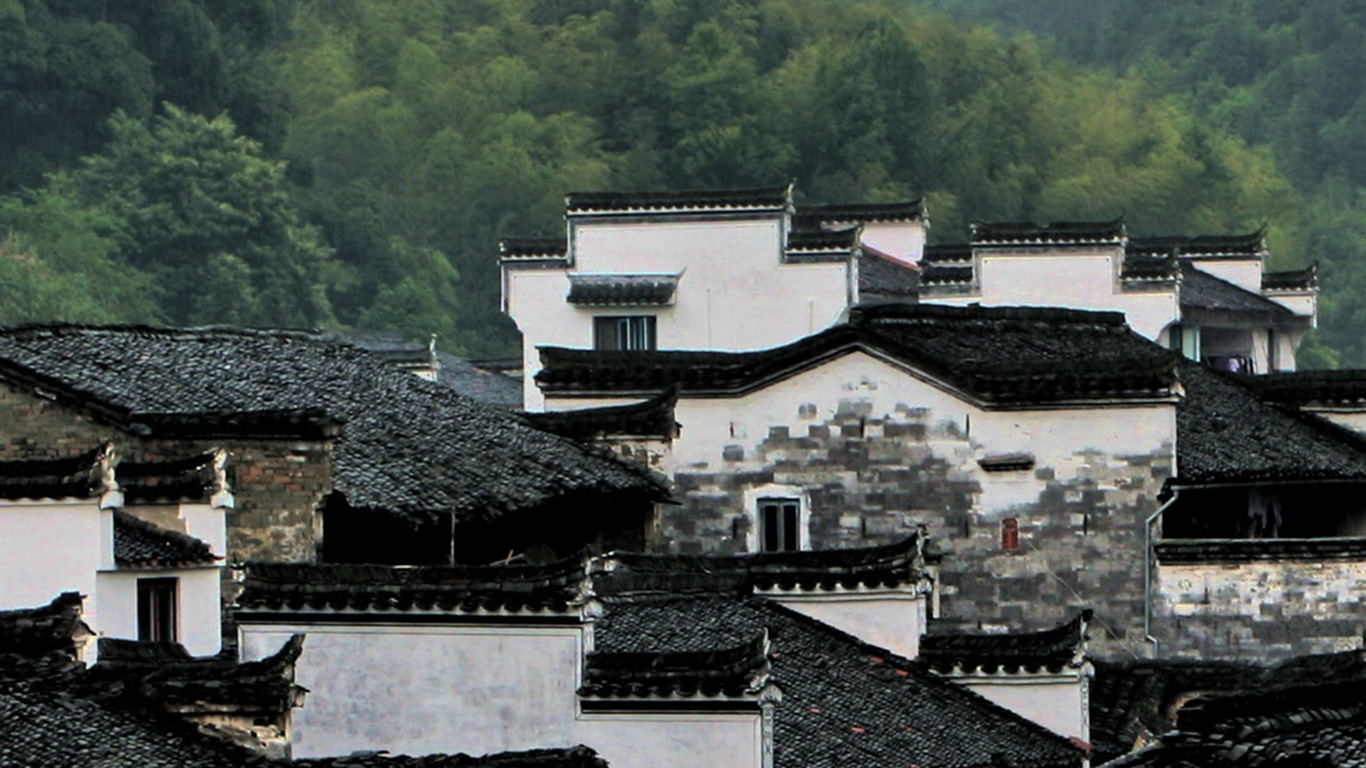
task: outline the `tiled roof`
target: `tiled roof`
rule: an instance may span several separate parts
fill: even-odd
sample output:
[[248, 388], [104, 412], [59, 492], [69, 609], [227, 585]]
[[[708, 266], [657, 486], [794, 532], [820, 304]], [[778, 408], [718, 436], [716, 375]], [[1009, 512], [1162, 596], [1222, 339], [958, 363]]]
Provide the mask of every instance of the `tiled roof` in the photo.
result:
[[1220, 257], [1253, 258], [1265, 256], [1266, 250], [1265, 242], [1266, 227], [1253, 232], [1240, 234], [1207, 235], [1190, 237], [1186, 236], [1136, 237], [1129, 239], [1127, 253], [1151, 256], [1205, 257]]
[[1091, 618], [1091, 610], [1085, 610], [1070, 621], [1052, 629], [1029, 633], [995, 634], [928, 634], [921, 638], [919, 659], [929, 664], [931, 668], [940, 673], [1004, 672], [1008, 673], [1057, 672], [1080, 665], [1085, 652], [1086, 627]]
[[1256, 316], [1267, 322], [1288, 321], [1297, 318], [1293, 312], [1279, 303], [1210, 274], [1190, 263], [1181, 262], [1180, 269], [1179, 298], [1183, 311], [1198, 310], [1209, 312], [1235, 312], [1242, 316]]
[[1281, 563], [1302, 562], [1320, 563], [1333, 560], [1366, 560], [1366, 537], [1317, 537], [1313, 538], [1237, 539], [1166, 539], [1153, 544], [1159, 562], [1164, 564], [1199, 563], [1271, 562]]
[[599, 699], [744, 697], [756, 695], [768, 678], [770, 645], [766, 632], [760, 632], [752, 641], [732, 647], [714, 650], [663, 652], [595, 652], [588, 654], [585, 666], [585, 681], [578, 694], [586, 698]]
[[192, 658], [180, 645], [101, 638], [99, 660], [77, 684], [76, 689], [84, 696], [98, 700], [117, 700], [126, 704], [135, 701], [144, 709], [177, 714], [205, 713], [280, 716], [302, 703], [303, 690], [293, 683], [293, 668], [304, 647], [304, 636], [296, 633], [275, 653], [256, 661], [239, 662], [230, 656]]
[[958, 243], [954, 244], [934, 244], [925, 246], [922, 263], [927, 264], [954, 263], [971, 263], [973, 259], [972, 245], [967, 243]]
[[0, 499], [23, 499], [88, 498], [100, 494], [101, 482], [98, 459], [101, 448], [97, 446], [84, 454], [60, 459], [12, 459], [0, 460]]
[[1341, 405], [1354, 406], [1366, 402], [1366, 370], [1322, 370], [1273, 373], [1259, 376], [1248, 376], [1239, 379], [1240, 383], [1256, 392], [1262, 399], [1277, 403], [1299, 406], [1324, 406]]
[[173, 567], [209, 563], [220, 559], [211, 552], [209, 545], [200, 540], [182, 533], [165, 529], [137, 518], [122, 510], [115, 510], [113, 523], [114, 555], [116, 563], [122, 567]]
[[418, 566], [258, 563], [245, 565], [244, 589], [236, 601], [239, 616], [259, 612], [329, 611], [394, 613], [411, 612], [488, 613], [506, 612], [561, 613], [580, 593], [586, 570], [582, 558], [572, 558], [544, 566]]
[[815, 223], [874, 222], [893, 222], [922, 220], [925, 212], [923, 199], [886, 203], [807, 205], [798, 206], [795, 218], [799, 221]]
[[922, 535], [914, 534], [899, 542], [875, 547], [729, 555], [646, 554], [614, 552], [594, 563], [594, 589], [601, 593], [638, 592], [647, 591], [668, 594], [718, 591], [741, 595], [754, 590], [825, 590], [913, 586], [925, 578]]
[[39, 687], [0, 688], [0, 765], [33, 768], [72, 768], [76, 766], [99, 766], [103, 768], [237, 768], [271, 765], [263, 758], [254, 757], [242, 749], [197, 733], [190, 726], [163, 718], [111, 708], [90, 699], [73, 696], [68, 691]]
[[1317, 291], [1319, 286], [1317, 275], [1317, 262], [1304, 269], [1270, 272], [1264, 272], [1262, 276], [1261, 290], [1265, 292], [1290, 291]]
[[591, 440], [607, 436], [627, 436], [670, 440], [678, 435], [678, 425], [675, 418], [678, 391], [676, 387], [670, 387], [654, 397], [630, 404], [560, 411], [529, 412], [525, 415], [533, 426], [574, 440]]
[[1366, 698], [1360, 658], [1346, 660], [1347, 654], [1336, 654], [1335, 663], [1318, 670], [1318, 679], [1308, 684], [1285, 686], [1285, 681], [1303, 674], [1287, 674], [1287, 669], [1208, 669], [1205, 684], [1193, 690], [1168, 683], [1161, 696], [1162, 708], [1175, 708], [1175, 717], [1155, 721], [1160, 736], [1154, 745], [1104, 764], [1115, 768], [1173, 766], [1306, 766], [1313, 768], [1366, 766]]
[[1181, 262], [1174, 257], [1167, 256], [1135, 255], [1130, 254], [1125, 257], [1122, 264], [1121, 276], [1123, 280], [1136, 281], [1174, 280], [1181, 275]]
[[127, 502], [206, 500], [219, 482], [216, 473], [216, 454], [212, 452], [193, 454], [182, 458], [141, 462], [119, 461], [115, 458], [112, 444], [104, 444], [76, 456], [57, 459], [0, 459], [0, 498], [89, 498], [103, 493], [102, 462], [112, 464], [113, 479]]
[[598, 649], [607, 652], [674, 653], [740, 646], [766, 630], [771, 642], [769, 657], [771, 679], [783, 695], [774, 710], [774, 765], [778, 768], [839, 768], [855, 765], [867, 768], [919, 766], [925, 768], [1011, 765], [1026, 766], [1080, 766], [1083, 752], [1064, 739], [928, 672], [924, 668], [766, 599], [714, 596], [683, 598], [621, 596], [604, 600], [604, 614], [594, 628]]
[[500, 241], [500, 259], [512, 261], [523, 260], [563, 260], [567, 258], [568, 252], [568, 245], [567, 240], [560, 238], [506, 238]]
[[673, 302], [678, 283], [678, 275], [650, 274], [569, 274], [570, 290], [566, 300], [571, 304], [590, 307], [603, 306], [664, 306]]
[[1106, 398], [1166, 398], [1172, 381], [1177, 355], [1133, 334], [1119, 314], [1056, 309], [964, 307], [929, 305], [883, 305], [853, 309], [849, 323], [774, 349], [751, 352], [642, 351], [612, 352], [541, 347], [543, 368], [536, 380], [548, 394], [654, 392], [676, 384], [684, 395], [744, 393], [858, 348], [890, 356], [986, 404], [1002, 406]]
[[918, 297], [921, 278], [921, 269], [895, 259], [878, 254], [868, 249], [862, 249], [858, 261], [859, 292], [861, 296], [871, 295], [901, 297]]
[[[1179, 708], [1193, 699], [1212, 695], [1263, 698], [1263, 705], [1276, 702], [1279, 692], [1340, 682], [1360, 686], [1366, 679], [1366, 652], [1353, 651], [1292, 658], [1270, 666], [1248, 662], [1185, 660], [1096, 661], [1090, 699], [1092, 736], [1097, 764], [1125, 755], [1136, 745], [1173, 730]], [[1303, 723], [1313, 723], [1314, 717], [1304, 717]], [[1133, 765], [1173, 764], [1137, 762]], [[1171, 756], [1177, 753], [1163, 750], [1163, 755]]]
[[299, 759], [285, 765], [297, 768], [608, 768], [608, 764], [590, 748], [581, 745], [567, 748], [538, 749], [490, 754], [478, 757], [461, 754], [441, 754], [420, 756], [365, 754], [356, 754], [339, 757]]
[[717, 213], [767, 211], [779, 212], [786, 211], [791, 205], [791, 186], [781, 186], [745, 189], [666, 192], [590, 192], [571, 193], [566, 196], [566, 210], [569, 215], [581, 214], [700, 213]]
[[1188, 360], [1179, 368], [1185, 395], [1177, 410], [1177, 477], [1168, 482], [1174, 485], [1239, 482], [1310, 480], [1366, 480], [1366, 440], [1321, 418], [1265, 402], [1239, 378], [1215, 372]]
[[0, 679], [9, 665], [4, 660], [7, 656], [35, 660], [51, 654], [60, 654], [75, 658], [77, 650], [77, 637], [93, 634], [82, 620], [83, 600], [78, 592], [64, 592], [45, 605], [31, 608], [0, 610]]
[[789, 233], [786, 248], [789, 257], [803, 252], [818, 252], [823, 253], [836, 252], [848, 254], [858, 247], [860, 231], [857, 225], [835, 229], [811, 229], [795, 230]]
[[[397, 369], [352, 346], [325, 342], [310, 333], [232, 329], [175, 330], [132, 327], [50, 326], [0, 331], [0, 375], [43, 386], [63, 400], [97, 408], [101, 415], [134, 430], [154, 429], [187, 414], [193, 427], [210, 432], [252, 413], [311, 413], [344, 424], [335, 444], [333, 483], [351, 506], [391, 512], [411, 521], [429, 520], [446, 511], [465, 516], [485, 515], [538, 506], [576, 492], [662, 494], [659, 484], [644, 472], [559, 437], [529, 427], [519, 415], [480, 404], [443, 387]], [[263, 426], [288, 434], [292, 426], [268, 420]]]
[[439, 383], [452, 389], [458, 393], [482, 403], [512, 410], [520, 410], [523, 405], [523, 392], [521, 380], [439, 351], [437, 357], [440, 365], [437, 379]]
[[1042, 224], [1030, 222], [997, 222], [975, 223], [970, 224], [971, 241], [975, 245], [999, 245], [1016, 246], [1118, 244], [1126, 240], [1126, 232], [1123, 219], [1101, 222], [1058, 222]]

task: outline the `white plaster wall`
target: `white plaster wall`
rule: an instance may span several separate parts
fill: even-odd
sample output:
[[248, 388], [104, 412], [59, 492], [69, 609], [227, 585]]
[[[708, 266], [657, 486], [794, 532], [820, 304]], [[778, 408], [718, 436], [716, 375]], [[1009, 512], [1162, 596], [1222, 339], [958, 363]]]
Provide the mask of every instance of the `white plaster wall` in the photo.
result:
[[727, 768], [759, 768], [762, 764], [762, 737], [760, 716], [757, 710], [752, 713], [689, 714], [679, 713], [620, 714], [588, 713], [581, 715], [575, 729], [577, 741], [595, 749], [612, 768], [695, 768], [702, 766], [723, 766]]
[[509, 269], [506, 275], [506, 310], [522, 332], [526, 371], [524, 391], [527, 410], [540, 410], [544, 404], [534, 384], [534, 374], [541, 368], [536, 347], [546, 345], [585, 348], [592, 347], [593, 317], [600, 315], [649, 314], [656, 316], [657, 345], [661, 349], [751, 350], [781, 345], [834, 325], [846, 310], [851, 290], [849, 264], [782, 264], [785, 221], [777, 216], [759, 220], [634, 223], [573, 223], [574, 273], [658, 273], [681, 274], [673, 306], [656, 308], [577, 308], [566, 301], [569, 288], [568, 272], [562, 269], [536, 270]]
[[924, 631], [926, 610], [924, 596], [904, 591], [887, 591], [870, 594], [809, 594], [772, 591], [763, 595], [786, 607], [816, 619], [856, 637], [872, 645], [883, 648], [909, 659], [918, 658], [920, 638]]
[[84, 500], [0, 503], [0, 609], [24, 608], [45, 605], [63, 591], [76, 591], [87, 597], [84, 620], [93, 628], [99, 630], [96, 571], [102, 567], [112, 566], [112, 544], [103, 540], [113, 535], [108, 511], [101, 512], [94, 500]]
[[177, 640], [194, 656], [216, 655], [220, 650], [222, 633], [220, 590], [222, 567], [137, 571], [102, 571], [97, 576], [97, 600], [101, 621], [95, 628], [101, 637], [137, 640], [137, 582], [139, 578], [177, 578]]
[[1266, 297], [1280, 304], [1298, 315], [1316, 317], [1317, 294], [1271, 294]]
[[212, 553], [219, 557], [226, 557], [226, 530], [225, 511], [221, 508], [215, 508], [208, 504], [184, 504], [179, 505], [179, 516], [184, 523], [186, 533], [208, 544]]
[[1260, 258], [1242, 259], [1210, 258], [1193, 260], [1196, 266], [1201, 270], [1257, 294], [1261, 294], [1261, 286], [1263, 263]]
[[978, 677], [950, 678], [955, 682], [979, 694], [996, 704], [1066, 737], [1075, 737], [1090, 744], [1088, 705], [1086, 690], [1086, 679], [1078, 675], [1037, 677], [1024, 682], [1002, 678]]
[[864, 225], [860, 238], [862, 243], [882, 253], [908, 263], [914, 264], [919, 262], [923, 256], [926, 234], [923, 222], [870, 222]]
[[1337, 410], [1329, 411], [1307, 408], [1305, 410], [1356, 432], [1366, 435], [1366, 409], [1358, 411], [1343, 411]]
[[[1123, 258], [1121, 251], [1117, 248], [1064, 254], [979, 252], [978, 272], [981, 286], [980, 296], [970, 299], [988, 306], [1039, 306], [1123, 312], [1130, 327], [1145, 338], [1157, 339], [1166, 326], [1180, 318], [1175, 292], [1122, 292], [1119, 284], [1117, 259]], [[935, 303], [961, 304], [970, 300], [927, 299]]]
[[[1113, 455], [1145, 454], [1174, 444], [1175, 414], [1174, 404], [1065, 410], [985, 411], [880, 359], [862, 352], [854, 352], [753, 393], [734, 399], [680, 398], [675, 417], [683, 428], [664, 464], [668, 472], [718, 461], [721, 446], [738, 444], [746, 447], [748, 455], [765, 440], [772, 426], [787, 426], [794, 435], [806, 434], [807, 425], [831, 420], [843, 401], [866, 402], [874, 417], [894, 417], [899, 406], [928, 408], [935, 423], [951, 422], [971, 439], [973, 454], [958, 457], [964, 471], [978, 474], [983, 490], [978, 510], [991, 511], [1037, 500], [1039, 485], [1031, 472], [986, 473], [977, 468], [976, 459], [997, 454], [1030, 453], [1038, 466], [1052, 467], [1060, 481], [1072, 480], [1086, 463], [1077, 453], [1089, 449]], [[935, 450], [948, 457], [961, 450], [961, 441], [955, 440]], [[591, 403], [564, 399], [551, 403], [557, 408], [572, 402], [574, 407], [587, 407]], [[814, 405], [805, 419], [798, 415], [802, 404]]]
[[239, 628], [242, 659], [258, 659], [275, 652], [296, 631], [307, 634], [295, 680], [310, 691], [304, 706], [293, 714], [293, 756], [343, 755], [356, 750], [386, 749], [393, 753], [464, 752], [475, 755], [498, 751], [588, 744], [617, 768], [691, 768], [698, 765], [759, 766], [759, 712], [730, 714], [579, 715], [576, 700], [584, 634], [579, 626], [497, 626], [304, 624], [289, 626], [242, 624]]

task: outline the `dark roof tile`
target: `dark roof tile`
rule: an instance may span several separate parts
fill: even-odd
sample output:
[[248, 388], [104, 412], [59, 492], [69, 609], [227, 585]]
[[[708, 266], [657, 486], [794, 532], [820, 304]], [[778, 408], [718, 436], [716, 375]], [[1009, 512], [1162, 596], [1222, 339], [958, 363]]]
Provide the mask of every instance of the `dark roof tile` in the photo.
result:
[[115, 562], [122, 567], [174, 567], [215, 562], [220, 559], [211, 552], [209, 545], [200, 540], [182, 533], [165, 529], [137, 518], [122, 510], [115, 510], [113, 523], [114, 549]]
[[1236, 313], [1243, 317], [1254, 316], [1265, 322], [1284, 322], [1297, 318], [1291, 310], [1272, 300], [1203, 271], [1193, 264], [1182, 262], [1180, 268], [1179, 296], [1183, 313], [1188, 315], [1190, 310]]
[[961, 307], [930, 305], [882, 305], [853, 309], [850, 322], [779, 348], [752, 352], [635, 351], [626, 353], [541, 347], [543, 367], [536, 380], [548, 394], [603, 392], [655, 392], [676, 384], [683, 394], [746, 392], [830, 358], [861, 348], [879, 351], [931, 375], [986, 404], [1002, 406], [1102, 398], [1167, 398], [1177, 357], [1128, 330], [1120, 314], [1057, 309]]
[[711, 650], [663, 652], [595, 652], [588, 654], [585, 665], [585, 681], [578, 694], [587, 698], [611, 699], [699, 697], [708, 698], [722, 697], [735, 698], [757, 695], [767, 678], [769, 669], [768, 655], [770, 646], [766, 632], [760, 632], [751, 641], [736, 646]]
[[678, 283], [678, 276], [654, 274], [643, 275], [621, 274], [571, 274], [569, 275], [570, 287], [567, 300], [570, 304], [589, 307], [606, 306], [664, 306], [673, 302]]
[[778, 768], [834, 768], [852, 765], [899, 768], [915, 764], [922, 768], [990, 766], [1009, 764], [1036, 766], [1080, 766], [1084, 754], [1070, 742], [924, 670], [921, 665], [905, 660], [766, 599], [713, 596], [689, 598], [649, 598], [624, 595], [604, 600], [605, 610], [594, 631], [599, 650], [610, 652], [665, 653], [708, 651], [725, 646], [738, 647], [766, 630], [772, 643], [769, 658], [772, 680], [783, 694], [774, 711], [774, 765]]
[[894, 297], [918, 297], [922, 271], [916, 267], [865, 248], [861, 251], [858, 261], [859, 292], [861, 296], [872, 295]]
[[593, 440], [608, 436], [626, 436], [670, 440], [678, 435], [678, 425], [675, 419], [678, 390], [672, 386], [655, 396], [636, 403], [561, 411], [529, 412], [525, 415], [533, 426], [574, 440]]
[[807, 205], [798, 206], [795, 219], [805, 222], [825, 224], [912, 221], [922, 220], [926, 214], [923, 199], [885, 203]]
[[1267, 229], [1264, 227], [1254, 232], [1239, 234], [1220, 234], [1216, 235], [1136, 237], [1130, 239], [1126, 251], [1131, 254], [1151, 256], [1208, 257], [1260, 258], [1266, 255], [1265, 238]]
[[1317, 262], [1304, 269], [1270, 272], [1263, 272], [1261, 286], [1262, 292], [1295, 291], [1303, 291], [1316, 292], [1319, 287], [1317, 272]]
[[562, 261], [568, 258], [568, 245], [567, 240], [560, 238], [506, 238], [500, 241], [500, 258], [507, 261], [528, 260], [553, 260]]
[[300, 759], [287, 764], [296, 768], [608, 768], [608, 764], [590, 748], [581, 745], [567, 748], [537, 749], [495, 753], [477, 757], [463, 754], [437, 754], [420, 756], [367, 754], [359, 754], [337, 757]]
[[1179, 368], [1185, 395], [1177, 410], [1177, 463], [1179, 475], [1169, 482], [1174, 485], [1195, 485], [1219, 482], [1245, 482], [1311, 480], [1366, 480], [1366, 439], [1320, 418], [1263, 401], [1249, 385], [1249, 380], [1219, 373], [1188, 360]]
[[[649, 474], [572, 442], [530, 427], [520, 415], [484, 405], [398, 369], [353, 346], [326, 342], [309, 333], [231, 329], [157, 329], [130, 327], [48, 326], [0, 331], [0, 370], [7, 378], [40, 384], [63, 400], [98, 407], [103, 414], [133, 430], [156, 430], [167, 424], [208, 433], [252, 413], [305, 413], [345, 424], [335, 443], [333, 485], [352, 506], [389, 512], [411, 521], [427, 521], [444, 512], [475, 517], [534, 507], [577, 492], [626, 493], [663, 497], [662, 486]], [[260, 428], [288, 432], [292, 425], [266, 421]]]
[[974, 246], [993, 245], [1024, 246], [1118, 244], [1126, 240], [1126, 232], [1123, 218], [1101, 222], [1058, 222], [1042, 224], [1030, 222], [996, 222], [974, 223], [970, 224], [971, 240]]
[[1057, 672], [1080, 664], [1085, 652], [1086, 628], [1092, 614], [1089, 609], [1079, 614], [1070, 621], [1051, 629], [1029, 633], [989, 634], [928, 634], [921, 638], [919, 658], [939, 673], [966, 672]]
[[742, 189], [663, 192], [586, 192], [570, 193], [566, 198], [566, 211], [571, 216], [576, 214], [715, 213], [763, 211], [782, 212], [791, 208], [791, 185]]
[[586, 573], [583, 558], [572, 558], [543, 566], [412, 566], [258, 563], [245, 565], [244, 589], [237, 601], [239, 613], [295, 611], [424, 612], [565, 612], [580, 590]]

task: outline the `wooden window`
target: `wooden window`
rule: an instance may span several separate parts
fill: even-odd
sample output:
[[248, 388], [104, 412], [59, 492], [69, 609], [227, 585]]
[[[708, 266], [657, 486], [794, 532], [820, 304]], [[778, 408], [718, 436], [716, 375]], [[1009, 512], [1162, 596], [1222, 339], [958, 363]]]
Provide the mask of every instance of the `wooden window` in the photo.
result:
[[796, 499], [784, 499], [766, 498], [759, 500], [758, 507], [760, 550], [766, 552], [796, 551], [800, 549], [800, 502]]
[[607, 351], [626, 350], [656, 350], [656, 320], [654, 316], [642, 315], [640, 316], [600, 316], [594, 318], [594, 349]]
[[177, 641], [178, 586], [176, 578], [149, 578], [137, 580], [137, 605], [138, 639], [142, 641], [163, 642], [173, 642]]
[[1006, 550], [1015, 550], [1019, 548], [1019, 523], [1018, 518], [1011, 517], [1002, 521], [1002, 548]]

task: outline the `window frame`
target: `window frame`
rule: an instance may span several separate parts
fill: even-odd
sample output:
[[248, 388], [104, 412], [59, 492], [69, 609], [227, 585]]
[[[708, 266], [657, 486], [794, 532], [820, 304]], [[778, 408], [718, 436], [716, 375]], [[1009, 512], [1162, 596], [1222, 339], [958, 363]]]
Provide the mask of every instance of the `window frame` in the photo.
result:
[[156, 577], [152, 578], [137, 578], [136, 583], [136, 615], [138, 640], [144, 642], [178, 642], [180, 635], [180, 586], [178, 577]]
[[[810, 534], [810, 508], [808, 495], [799, 487], [767, 485], [745, 491], [745, 512], [749, 523], [746, 535], [746, 551], [754, 553], [771, 552], [810, 551], [811, 547]], [[777, 506], [782, 509], [780, 543], [795, 543], [795, 549], [782, 548], [776, 549], [766, 549], [767, 529], [765, 519], [765, 509]], [[786, 519], [787, 509], [791, 510], [792, 519]]]
[[601, 351], [651, 351], [657, 349], [657, 317], [652, 314], [637, 314], [635, 315], [594, 315], [593, 320], [593, 349]]

